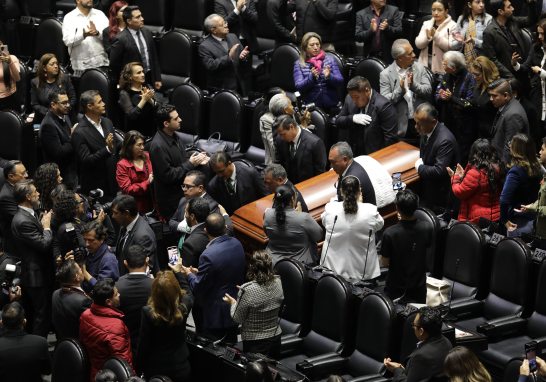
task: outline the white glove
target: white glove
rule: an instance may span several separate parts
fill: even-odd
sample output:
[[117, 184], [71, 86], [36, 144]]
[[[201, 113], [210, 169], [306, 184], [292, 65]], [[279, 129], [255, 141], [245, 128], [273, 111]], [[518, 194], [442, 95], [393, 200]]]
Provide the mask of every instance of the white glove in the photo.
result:
[[417, 172], [419, 167], [420, 166], [424, 164], [422, 158], [419, 158], [415, 163], [415, 168]]
[[364, 114], [357, 114], [353, 115], [353, 122], [357, 124], [365, 125], [369, 125], [372, 121], [372, 120], [371, 116]]

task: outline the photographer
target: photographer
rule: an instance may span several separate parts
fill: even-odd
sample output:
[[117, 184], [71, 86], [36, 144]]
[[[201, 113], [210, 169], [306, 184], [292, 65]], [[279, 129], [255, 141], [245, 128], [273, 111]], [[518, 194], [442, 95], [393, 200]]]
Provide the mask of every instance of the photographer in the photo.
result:
[[[9, 254], [0, 250], [0, 284], [1, 288], [0, 293], [0, 310], [7, 304], [20, 301], [22, 294], [20, 286], [14, 286], [20, 283], [20, 280], [16, 278], [16, 265], [9, 255]], [[4, 329], [0, 324], [0, 337], [3, 337], [4, 333]], [[2, 316], [1, 311], [0, 313], [0, 321]]]

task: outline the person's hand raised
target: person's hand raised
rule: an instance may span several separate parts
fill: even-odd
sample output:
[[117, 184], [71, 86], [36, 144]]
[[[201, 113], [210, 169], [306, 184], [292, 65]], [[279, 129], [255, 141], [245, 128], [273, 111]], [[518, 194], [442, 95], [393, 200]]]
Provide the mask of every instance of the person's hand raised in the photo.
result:
[[75, 133], [74, 132], [74, 131], [78, 125], [78, 123], [76, 123], [71, 129], [71, 134]]
[[451, 35], [459, 44], [463, 44], [464, 42], [464, 37], [461, 33], [457, 31], [458, 32], [453, 31], [451, 34]]
[[330, 77], [331, 71], [331, 67], [328, 65], [323, 68], [323, 74], [326, 79], [328, 79]]
[[43, 216], [41, 220], [41, 223], [44, 229], [49, 228], [50, 228], [50, 223], [53, 212], [51, 209], [49, 212], [44, 212]]
[[371, 23], [370, 24], [370, 28], [372, 32], [372, 33], [376, 33], [377, 29], [377, 23], [375, 19], [372, 19]]
[[521, 61], [521, 58], [518, 53], [514, 52], [512, 55], [511, 61], [511, 65], [514, 66], [520, 61]]
[[226, 293], [224, 297], [222, 298], [224, 302], [229, 303], [227, 304], [232, 305], [236, 303], [236, 300], [227, 293]]
[[464, 174], [464, 170], [460, 164], [458, 163], [456, 168], [455, 175], [460, 176], [458, 177], [462, 177]]
[[229, 52], [229, 57], [233, 59], [236, 51], [239, 45], [240, 44], [237, 44], [233, 45]]
[[314, 67], [312, 67], [311, 70], [312, 75], [316, 78], [320, 77], [319, 76], [319, 73], [317, 69]]
[[114, 149], [114, 138], [113, 133], [110, 133], [107, 138], [106, 141], [109, 150], [111, 153]]
[[240, 60], [245, 60], [250, 53], [248, 50], [248, 46], [247, 45], [241, 53], [239, 57]]

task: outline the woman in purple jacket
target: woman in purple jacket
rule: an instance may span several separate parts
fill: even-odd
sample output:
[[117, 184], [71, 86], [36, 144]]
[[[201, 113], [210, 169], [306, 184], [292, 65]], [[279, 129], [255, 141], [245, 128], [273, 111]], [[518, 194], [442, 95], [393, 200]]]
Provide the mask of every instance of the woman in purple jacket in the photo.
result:
[[340, 72], [334, 57], [330, 55], [325, 55], [324, 51], [321, 49], [322, 45], [321, 37], [317, 34], [313, 32], [306, 33], [302, 40], [300, 58], [294, 65], [294, 79], [297, 90], [301, 93], [306, 104], [313, 103], [318, 107], [329, 113], [331, 108], [339, 104], [339, 98], [336, 87], [343, 84], [343, 77]]

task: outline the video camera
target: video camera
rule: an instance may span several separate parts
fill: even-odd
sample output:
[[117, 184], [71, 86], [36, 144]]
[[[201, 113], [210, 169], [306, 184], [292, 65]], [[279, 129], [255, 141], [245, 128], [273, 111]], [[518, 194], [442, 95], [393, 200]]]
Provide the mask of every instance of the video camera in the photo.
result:
[[17, 266], [14, 264], [7, 264], [5, 270], [5, 278], [1, 285], [2, 291], [4, 294], [9, 295], [11, 289], [11, 293], [16, 294], [17, 292], [17, 286], [21, 285], [20, 279], [15, 277], [17, 269]]
[[80, 266], [86, 262], [88, 254], [86, 247], [82, 245], [78, 236], [78, 233], [72, 223], [66, 223], [66, 234], [72, 246], [73, 255], [76, 262]]
[[102, 208], [105, 214], [109, 214], [112, 210], [112, 204], [111, 202], [100, 204], [97, 199], [102, 197], [104, 194], [103, 190], [99, 189], [95, 189], [90, 191], [87, 198], [89, 206], [86, 211], [87, 216], [91, 219], [94, 219], [93, 212], [96, 211], [97, 215]]
[[310, 112], [311, 113], [316, 110], [316, 106], [315, 103], [304, 104], [303, 101], [301, 94], [299, 92], [295, 92], [294, 94], [296, 98], [296, 104], [294, 107], [294, 111], [299, 114], [303, 117], [306, 111], [306, 110]]

